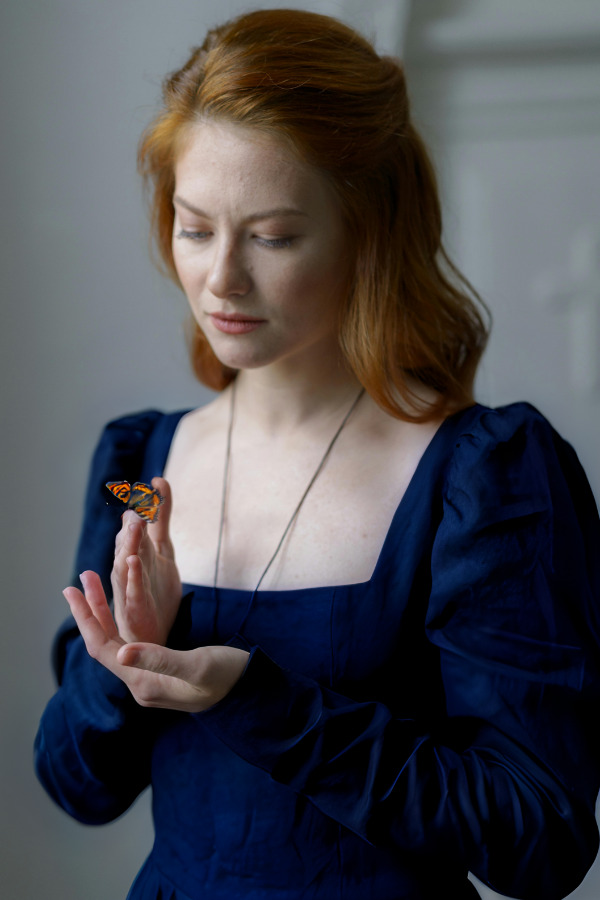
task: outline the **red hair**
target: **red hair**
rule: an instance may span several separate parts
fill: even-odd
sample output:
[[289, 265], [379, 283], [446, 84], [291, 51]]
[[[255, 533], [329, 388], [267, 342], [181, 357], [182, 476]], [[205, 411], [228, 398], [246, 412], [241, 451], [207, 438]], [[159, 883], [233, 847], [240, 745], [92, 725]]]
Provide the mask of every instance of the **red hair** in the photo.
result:
[[[403, 69], [395, 59], [378, 56], [370, 44], [350, 28], [330, 17], [304, 11], [268, 10], [246, 14], [209, 32], [202, 46], [194, 50], [187, 63], [164, 82], [164, 108], [143, 135], [139, 150], [140, 171], [152, 185], [152, 232], [167, 271], [179, 284], [172, 256], [174, 165], [189, 124], [211, 117], [253, 127], [289, 143], [300, 158], [325, 173], [336, 192], [347, 224], [355, 266], [340, 324], [339, 341], [350, 367], [378, 405], [396, 417], [420, 422], [471, 404], [475, 371], [487, 340], [487, 330], [476, 302], [479, 298], [449, 260], [441, 244], [442, 218], [435, 173], [422, 140], [411, 123]], [[213, 389], [223, 389], [236, 375], [216, 358], [197, 324], [191, 343], [192, 364], [199, 379]], [[409, 385], [413, 381], [435, 390], [435, 400], [421, 401]]]

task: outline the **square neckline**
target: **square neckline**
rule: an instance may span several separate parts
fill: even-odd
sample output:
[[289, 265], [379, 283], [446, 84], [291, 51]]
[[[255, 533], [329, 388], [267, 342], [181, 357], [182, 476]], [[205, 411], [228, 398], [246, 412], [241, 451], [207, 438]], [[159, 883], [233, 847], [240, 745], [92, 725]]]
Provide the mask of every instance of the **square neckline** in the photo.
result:
[[[360, 582], [282, 589], [268, 589], [236, 588], [217, 586], [218, 592], [242, 597], [254, 594], [265, 596], [297, 595], [311, 593], [330, 592], [337, 590], [367, 588], [377, 577], [386, 560], [388, 547], [400, 521], [405, 517], [405, 510], [417, 495], [418, 484], [422, 479], [425, 470], [431, 469], [438, 455], [438, 447], [444, 446], [442, 439], [452, 424], [458, 422], [465, 414], [481, 408], [480, 404], [476, 403], [446, 417], [435, 431], [420, 457], [415, 469], [392, 517], [370, 578]], [[162, 478], [164, 472], [176, 430], [184, 416], [195, 410], [191, 408], [166, 416], [163, 421], [166, 432], [164, 436], [165, 445], [162, 449], [160, 472]], [[213, 586], [182, 581], [182, 589], [184, 593], [197, 592], [214, 592]]]

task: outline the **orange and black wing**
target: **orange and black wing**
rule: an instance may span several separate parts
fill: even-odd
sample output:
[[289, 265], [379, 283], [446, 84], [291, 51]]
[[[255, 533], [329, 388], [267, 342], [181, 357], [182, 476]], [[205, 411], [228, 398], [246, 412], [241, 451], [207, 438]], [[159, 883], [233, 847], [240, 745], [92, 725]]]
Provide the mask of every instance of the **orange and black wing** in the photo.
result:
[[128, 507], [132, 509], [145, 521], [151, 523], [157, 519], [160, 506], [163, 502], [163, 498], [159, 492], [151, 486], [140, 482], [136, 482], [131, 489], [131, 495], [128, 502]]
[[129, 501], [131, 493], [131, 487], [129, 482], [125, 481], [114, 481], [106, 483], [106, 487], [110, 490], [113, 495], [127, 505]]

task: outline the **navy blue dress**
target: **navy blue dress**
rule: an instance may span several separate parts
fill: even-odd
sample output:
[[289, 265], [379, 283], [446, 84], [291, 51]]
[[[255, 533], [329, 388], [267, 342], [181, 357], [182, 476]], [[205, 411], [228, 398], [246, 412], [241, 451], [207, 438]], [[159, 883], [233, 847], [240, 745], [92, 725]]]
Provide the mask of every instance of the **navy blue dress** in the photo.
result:
[[[600, 782], [598, 723], [600, 684], [600, 527], [596, 505], [574, 452], [531, 405], [517, 404], [493, 411], [478, 405], [448, 418], [431, 441], [396, 512], [371, 579], [359, 584], [285, 591], [260, 591], [252, 604], [248, 591], [187, 585], [169, 645], [183, 649], [220, 641], [252, 650], [247, 668], [230, 695], [209, 710], [197, 715], [140, 708], [115, 676], [89, 657], [71, 619], [58, 636], [54, 649], [59, 688], [44, 713], [36, 743], [37, 773], [48, 792], [72, 817], [97, 825], [121, 815], [148, 785], [152, 786], [156, 844], [130, 891], [129, 900], [371, 900], [423, 900], [477, 897], [466, 875], [469, 870], [499, 892], [532, 900], [559, 900], [576, 887], [593, 861], [599, 843], [593, 809]], [[98, 570], [108, 588], [119, 515], [106, 504], [105, 480], [125, 478], [147, 481], [162, 471], [179, 416], [149, 411], [108, 424], [94, 457], [76, 570]]]

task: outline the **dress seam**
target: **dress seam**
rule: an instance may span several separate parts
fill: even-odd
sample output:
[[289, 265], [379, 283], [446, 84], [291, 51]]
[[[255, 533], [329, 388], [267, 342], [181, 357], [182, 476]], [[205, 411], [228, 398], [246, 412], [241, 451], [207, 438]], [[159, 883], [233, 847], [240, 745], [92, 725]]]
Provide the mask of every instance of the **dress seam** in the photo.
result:
[[188, 894], [183, 892], [181, 888], [162, 870], [161, 866], [157, 863], [154, 851], [152, 851], [148, 859], [159, 875], [161, 879], [167, 882], [172, 892], [172, 898], [168, 899], [176, 898], [176, 900], [193, 900]]

